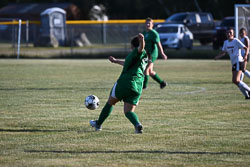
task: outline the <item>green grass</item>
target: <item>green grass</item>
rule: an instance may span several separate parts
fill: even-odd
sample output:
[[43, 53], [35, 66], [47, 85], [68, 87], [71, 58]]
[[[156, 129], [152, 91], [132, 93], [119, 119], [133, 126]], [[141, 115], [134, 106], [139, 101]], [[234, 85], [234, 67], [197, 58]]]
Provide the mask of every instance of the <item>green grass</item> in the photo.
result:
[[[136, 111], [144, 127], [144, 133], [136, 136], [132, 125], [123, 114], [123, 103], [118, 103], [111, 115], [103, 124], [103, 131], [95, 132], [89, 125], [89, 120], [97, 118], [108, 97], [111, 88], [122, 70], [121, 66], [109, 63], [108, 60], [1, 60], [0, 61], [0, 166], [80, 166], [106, 166], [111, 167], [144, 166], [200, 166], [218, 167], [250, 166], [250, 101], [246, 101], [236, 86], [231, 83], [231, 66], [229, 61], [197, 60], [180, 60], [156, 61], [155, 69], [163, 79], [170, 84], [163, 90], [150, 78], [149, 88], [143, 92], [142, 98]], [[101, 107], [94, 111], [86, 109], [84, 105], [84, 98], [91, 93], [100, 97]], [[245, 82], [250, 86], [250, 79], [245, 78]]]

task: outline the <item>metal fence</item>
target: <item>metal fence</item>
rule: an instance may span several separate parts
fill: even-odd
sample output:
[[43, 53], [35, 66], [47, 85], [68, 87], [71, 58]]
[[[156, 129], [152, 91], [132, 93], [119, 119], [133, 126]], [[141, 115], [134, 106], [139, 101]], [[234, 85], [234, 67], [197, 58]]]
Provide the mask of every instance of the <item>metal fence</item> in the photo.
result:
[[[66, 45], [63, 49], [62, 54], [63, 51], [68, 52], [69, 49], [71, 53], [76, 49], [80, 49], [81, 48], [77, 40], [83, 40], [92, 46], [97, 45], [118, 45], [122, 47], [127, 48], [129, 44], [131, 38], [144, 30], [144, 20], [114, 20], [112, 21], [101, 22], [99, 21], [66, 21]], [[22, 51], [22, 47], [26, 51], [30, 49], [34, 49], [36, 41], [40, 34], [40, 21], [22, 21], [21, 26], [19, 26], [17, 20], [7, 21], [0, 21], [0, 55], [6, 54], [4, 55], [16, 54], [18, 41], [18, 37], [19, 27], [21, 27], [20, 41], [21, 45], [21, 54], [26, 54]], [[157, 22], [162, 22], [165, 20], [157, 20]], [[83, 46], [86, 45], [83, 41]], [[88, 49], [85, 46], [84, 49]]]
[[[18, 35], [19, 28], [20, 29], [18, 20], [14, 20], [10, 21], [0, 21], [0, 45], [10, 45], [14, 47], [17, 43]], [[34, 43], [35, 39], [39, 34], [40, 25], [39, 23], [41, 22], [35, 22], [23, 21], [21, 24], [21, 41], [22, 45], [26, 45], [30, 43]]]

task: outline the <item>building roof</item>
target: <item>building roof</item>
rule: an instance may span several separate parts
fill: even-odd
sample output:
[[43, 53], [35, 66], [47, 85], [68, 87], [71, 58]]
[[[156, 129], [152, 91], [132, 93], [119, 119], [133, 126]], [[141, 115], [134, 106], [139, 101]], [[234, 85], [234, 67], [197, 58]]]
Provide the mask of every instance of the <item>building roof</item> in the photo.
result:
[[58, 12], [61, 13], [66, 14], [65, 10], [62, 9], [57, 7], [52, 7], [54, 8], [49, 8], [42, 12], [40, 15], [48, 15], [54, 12]]
[[0, 18], [9, 18], [27, 20], [40, 20], [40, 14], [46, 10], [46, 9], [56, 7], [63, 9], [66, 11], [66, 16], [67, 20], [77, 20], [81, 18], [81, 13], [78, 7], [72, 3], [22, 3], [18, 4], [10, 4], [0, 9]]

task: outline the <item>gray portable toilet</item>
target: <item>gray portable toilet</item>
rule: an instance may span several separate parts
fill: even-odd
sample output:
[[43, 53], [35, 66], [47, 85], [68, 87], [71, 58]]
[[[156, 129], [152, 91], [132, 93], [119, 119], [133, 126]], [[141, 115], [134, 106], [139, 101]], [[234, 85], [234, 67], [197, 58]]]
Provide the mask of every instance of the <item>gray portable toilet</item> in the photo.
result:
[[56, 40], [60, 46], [64, 46], [65, 45], [66, 37], [66, 11], [60, 8], [55, 7], [53, 8], [49, 8], [44, 11], [40, 14], [41, 18], [41, 36], [43, 37], [47, 37], [52, 41], [49, 41], [50, 43]]

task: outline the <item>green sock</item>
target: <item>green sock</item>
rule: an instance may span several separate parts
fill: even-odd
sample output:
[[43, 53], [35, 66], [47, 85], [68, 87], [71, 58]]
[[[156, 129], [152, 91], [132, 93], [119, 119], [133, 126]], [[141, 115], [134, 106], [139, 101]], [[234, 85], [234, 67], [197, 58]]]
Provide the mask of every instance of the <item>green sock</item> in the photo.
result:
[[98, 125], [102, 125], [102, 124], [105, 120], [110, 114], [112, 112], [113, 106], [108, 104], [109, 103], [106, 103], [101, 112], [98, 121], [97, 119], [97, 123]]
[[161, 80], [157, 73], [152, 77], [156, 82], [160, 83], [159, 84], [163, 82], [163, 80]]
[[149, 76], [150, 75], [145, 75], [144, 79], [143, 88], [146, 88], [148, 84]]
[[134, 126], [135, 126], [140, 123], [139, 120], [139, 119], [136, 113], [131, 111], [130, 111], [125, 114], [125, 115]]

